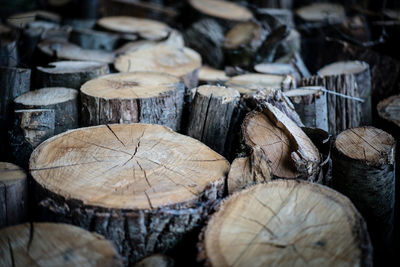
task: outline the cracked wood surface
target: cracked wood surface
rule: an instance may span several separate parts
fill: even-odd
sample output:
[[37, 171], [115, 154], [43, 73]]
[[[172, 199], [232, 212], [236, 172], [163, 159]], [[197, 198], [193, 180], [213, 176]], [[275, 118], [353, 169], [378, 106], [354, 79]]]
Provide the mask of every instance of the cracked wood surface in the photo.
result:
[[364, 220], [349, 200], [339, 193], [321, 185], [313, 184], [303, 181], [279, 180], [253, 186], [230, 197], [221, 204], [218, 212], [213, 215], [203, 232], [200, 247], [199, 260], [204, 260], [210, 266], [271, 266], [275, 265], [286, 266], [321, 266], [321, 264], [329, 266], [372, 266], [372, 249]]
[[113, 245], [102, 236], [89, 232], [77, 227], [65, 224], [43, 223], [28, 223], [6, 228], [0, 230], [0, 265], [5, 267], [18, 266], [118, 266], [122, 266], [122, 261]]
[[82, 112], [82, 124], [88, 126], [109, 123], [130, 123], [134, 122], [151, 123], [164, 125], [176, 130], [180, 129], [184, 97], [184, 85], [180, 83], [178, 78], [164, 73], [146, 72], [134, 72], [132, 73], [122, 73], [106, 75], [86, 82], [81, 88]]

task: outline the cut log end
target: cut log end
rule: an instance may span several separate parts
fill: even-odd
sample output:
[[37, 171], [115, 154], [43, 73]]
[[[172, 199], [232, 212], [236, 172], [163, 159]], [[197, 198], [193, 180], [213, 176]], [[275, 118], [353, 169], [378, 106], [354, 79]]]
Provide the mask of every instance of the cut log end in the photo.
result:
[[225, 73], [223, 70], [219, 70], [208, 66], [202, 66], [199, 71], [198, 78], [200, 82], [223, 83], [229, 79], [229, 78]]
[[356, 74], [360, 73], [369, 69], [369, 65], [367, 63], [360, 61], [342, 61], [338, 62], [335, 62], [324, 67], [318, 71], [320, 75], [324, 76], [329, 75], [351, 74]]
[[174, 265], [174, 260], [171, 258], [165, 255], [161, 254], [155, 254], [144, 259], [137, 263], [134, 267], [173, 267]]
[[0, 183], [5, 183], [3, 184], [17, 182], [21, 180], [25, 180], [27, 177], [23, 169], [16, 165], [11, 163], [5, 162], [0, 162]]
[[313, 4], [302, 7], [296, 10], [295, 14], [303, 20], [307, 22], [319, 22], [338, 23], [342, 22], [346, 18], [345, 11], [343, 6], [339, 4], [327, 3], [313, 3]]
[[38, 66], [37, 69], [42, 72], [44, 72], [50, 74], [57, 74], [76, 73], [94, 71], [100, 71], [102, 70], [103, 74], [107, 72], [103, 70], [109, 70], [107, 64], [99, 62], [81, 61], [57, 61], [59, 62], [54, 62], [47, 64], [50, 66], [46, 67], [42, 67]]
[[400, 127], [400, 95], [395, 95], [383, 100], [382, 101], [378, 103], [377, 107], [378, 113], [380, 117], [389, 121]]
[[44, 88], [37, 90], [28, 92], [18, 97], [14, 100], [16, 104], [25, 106], [29, 107], [36, 106], [45, 106], [54, 105], [65, 102], [72, 101], [78, 97], [78, 91], [73, 89], [60, 87], [50, 87], [48, 88]]
[[305, 182], [280, 180], [254, 186], [235, 194], [222, 203], [218, 212], [214, 214], [203, 232], [204, 237], [200, 246], [199, 260], [204, 260], [211, 266], [260, 266], [258, 265], [320, 266], [321, 262], [330, 266], [351, 266], [355, 265], [366, 266], [372, 266], [372, 250], [365, 222], [350, 201], [342, 195], [326, 187]]
[[189, 0], [190, 5], [195, 9], [202, 13], [212, 17], [214, 17], [225, 20], [236, 21], [247, 21], [253, 18], [253, 14], [246, 8], [231, 2], [218, 0], [219, 1], [211, 0]]

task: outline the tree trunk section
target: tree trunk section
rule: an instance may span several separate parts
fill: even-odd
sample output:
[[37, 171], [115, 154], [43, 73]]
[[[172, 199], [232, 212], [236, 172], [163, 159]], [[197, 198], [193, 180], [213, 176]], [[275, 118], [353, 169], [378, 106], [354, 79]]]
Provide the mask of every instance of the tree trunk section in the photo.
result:
[[176, 77], [167, 74], [147, 72], [132, 72], [106, 75], [90, 81], [84, 84], [81, 89], [82, 113], [82, 124], [88, 126], [111, 123], [130, 123], [137, 122], [159, 124], [167, 126], [176, 131], [180, 129], [184, 96], [184, 86]]
[[202, 142], [207, 145], [218, 153], [228, 158], [232, 144], [227, 141], [227, 136], [234, 133], [228, 132], [231, 128], [231, 121], [233, 113], [238, 106], [240, 95], [236, 90], [230, 88], [219, 86], [213, 86], [205, 85], [197, 88], [195, 97], [192, 104], [191, 114], [190, 112], [187, 134], [192, 137]]
[[0, 230], [0, 261], [0, 265], [5, 267], [20, 266], [101, 266], [110, 267], [114, 266], [121, 267], [123, 266], [121, 258], [112, 244], [102, 236], [95, 233], [91, 233], [75, 226], [65, 224], [45, 223], [27, 223], [5, 228]]
[[113, 51], [116, 46], [119, 39], [119, 35], [88, 29], [75, 29], [71, 32], [69, 40], [74, 43], [85, 49], [103, 50], [108, 51]]
[[386, 254], [392, 249], [394, 219], [395, 181], [395, 151], [396, 141], [392, 136], [381, 130], [373, 127], [362, 127], [347, 130], [338, 135], [334, 144], [333, 165], [333, 177], [332, 184], [335, 189], [349, 197], [367, 221], [376, 254], [378, 260], [384, 259]]
[[37, 90], [28, 92], [18, 97], [14, 101], [17, 109], [53, 109], [55, 113], [55, 123], [54, 134], [58, 134], [68, 130], [77, 128], [79, 124], [78, 117], [78, 91], [74, 89], [59, 87], [50, 87], [48, 88], [44, 88]]
[[320, 262], [324, 262], [328, 266], [372, 266], [372, 248], [365, 222], [348, 198], [335, 191], [321, 185], [309, 183], [305, 181], [279, 180], [253, 186], [231, 196], [222, 203], [220, 209], [212, 215], [207, 225], [203, 230], [200, 241], [198, 259], [209, 266], [257, 266], [261, 264], [267, 266], [281, 265], [286, 266], [319, 266]]
[[28, 185], [27, 176], [25, 172], [18, 166], [11, 163], [4, 162], [0, 162], [0, 228], [21, 223], [27, 219], [28, 211]]
[[82, 61], [60, 61], [56, 62], [48, 63], [48, 67], [37, 67], [37, 79], [36, 83], [39, 88], [48, 87], [62, 87], [71, 88], [79, 90], [84, 83], [97, 77], [109, 73], [109, 68], [107, 64], [98, 62]]
[[163, 253], [174, 247], [183, 236], [202, 223], [214, 205], [218, 203], [223, 193], [226, 176], [230, 165], [224, 158], [195, 139], [177, 133], [163, 126], [146, 124], [114, 124], [73, 130], [45, 141], [32, 154], [30, 164], [30, 173], [37, 184], [35, 193], [39, 202], [37, 213], [42, 220], [72, 223], [81, 227], [101, 234], [114, 242], [124, 259], [125, 265], [132, 264], [154, 253]]

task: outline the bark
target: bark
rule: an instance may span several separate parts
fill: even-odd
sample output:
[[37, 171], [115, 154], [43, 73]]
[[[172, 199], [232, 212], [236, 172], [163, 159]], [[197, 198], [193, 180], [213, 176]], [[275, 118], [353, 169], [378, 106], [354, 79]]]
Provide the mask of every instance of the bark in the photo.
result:
[[17, 42], [16, 40], [4, 40], [2, 37], [0, 40], [0, 66], [9, 67], [16, 67], [19, 63], [19, 55], [18, 51]]
[[21, 223], [27, 219], [28, 211], [28, 187], [27, 176], [25, 172], [18, 166], [11, 163], [0, 162], [0, 228]]
[[70, 18], [66, 18], [63, 20], [63, 24], [66, 25], [70, 26], [75, 29], [93, 29], [96, 24], [97, 20], [95, 19], [88, 19]]
[[119, 36], [115, 34], [108, 33], [89, 29], [73, 29], [70, 35], [70, 41], [76, 44], [85, 49], [103, 50], [108, 51], [113, 51], [117, 44], [119, 40]]
[[293, 28], [294, 28], [295, 24], [294, 23], [293, 14], [291, 10], [287, 8], [275, 8], [269, 7], [271, 8], [259, 8], [257, 11], [257, 18], [262, 19], [263, 15], [268, 15], [273, 17], [281, 23], [289, 26]]

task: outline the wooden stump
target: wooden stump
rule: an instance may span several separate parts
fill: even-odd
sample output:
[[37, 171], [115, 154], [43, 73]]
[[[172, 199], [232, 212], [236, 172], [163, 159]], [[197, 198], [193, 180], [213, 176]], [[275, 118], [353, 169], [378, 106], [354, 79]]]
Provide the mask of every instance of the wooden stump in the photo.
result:
[[111, 243], [98, 234], [88, 232], [75, 226], [64, 224], [42, 223], [28, 223], [2, 229], [0, 232], [0, 265], [9, 267], [14, 266], [93, 266], [123, 266], [120, 257]]
[[27, 110], [16, 110], [14, 114], [14, 125], [12, 130], [10, 133], [10, 139], [12, 152], [16, 163], [26, 169], [28, 169], [29, 158], [33, 150], [43, 141], [54, 135], [55, 125], [55, 109], [29, 109]]
[[27, 219], [28, 211], [28, 187], [27, 176], [23, 169], [18, 166], [11, 163], [4, 162], [0, 162], [0, 228], [16, 224], [23, 222]]
[[119, 40], [119, 35], [88, 29], [81, 29], [77, 28], [77, 29], [72, 30], [69, 40], [74, 43], [85, 49], [93, 49], [98, 50], [113, 51], [117, 44]]
[[239, 92], [233, 89], [221, 86], [216, 86], [204, 85], [197, 88], [195, 97], [192, 104], [191, 114], [190, 112], [187, 134], [192, 137], [202, 142], [220, 154], [228, 157], [231, 151], [232, 144], [227, 141], [228, 135], [232, 135], [231, 120], [236, 108], [237, 108], [240, 97]]
[[247, 94], [254, 93], [261, 89], [267, 88], [268, 89], [275, 89], [277, 88], [283, 91], [287, 91], [288, 90], [296, 87], [295, 82], [293, 77], [289, 76], [279, 75], [257, 74], [245, 74], [241, 75], [235, 76], [229, 79], [225, 84], [227, 86], [233, 88], [237, 90], [242, 94]]
[[318, 77], [320, 76], [314, 76], [302, 79], [302, 86], [306, 87], [309, 86], [320, 86], [328, 90], [334, 93], [328, 93], [327, 97], [328, 115], [328, 132], [332, 134], [337, 134], [344, 130], [360, 126], [361, 122], [361, 104], [358, 93], [356, 80], [354, 74], [342, 74], [338, 75], [333, 75]]
[[222, 84], [230, 78], [224, 74], [226, 73], [222, 70], [214, 69], [214, 68], [204, 65], [199, 70], [198, 78], [200, 85], [201, 83], [210, 84]]
[[294, 106], [296, 111], [299, 115], [302, 121], [306, 127], [319, 128], [328, 131], [328, 120], [327, 97], [327, 93], [323, 91], [318, 87], [303, 87], [291, 90], [284, 93], [290, 99]]
[[198, 259], [204, 261], [210, 266], [305, 266], [321, 266], [321, 261], [328, 266], [372, 266], [372, 249], [364, 220], [349, 199], [335, 191], [321, 185], [308, 183], [304, 181], [288, 181], [280, 180], [254, 186], [248, 189], [235, 194], [223, 202], [219, 211], [212, 216], [203, 232], [199, 246], [199, 251]]
[[18, 97], [14, 101], [17, 109], [53, 109], [55, 112], [55, 123], [54, 134], [57, 134], [66, 131], [70, 129], [74, 129], [78, 127], [78, 91], [73, 89], [60, 87], [50, 87], [28, 92]]
[[253, 149], [261, 149], [271, 169], [271, 176], [275, 178], [282, 178], [293, 179], [298, 178], [313, 181], [317, 181], [320, 174], [320, 154], [316, 147], [303, 131], [295, 123], [276, 107], [266, 102], [266, 109], [261, 112], [250, 112], [246, 117], [243, 123], [243, 134], [246, 144]]
[[150, 256], [142, 260], [133, 266], [136, 267], [173, 267], [174, 265], [174, 260], [171, 258], [162, 254], [157, 254]]
[[81, 87], [82, 115], [81, 121], [83, 125], [87, 126], [111, 123], [128, 123], [137, 122], [159, 124], [167, 126], [174, 130], [180, 129], [184, 96], [184, 85], [180, 83], [178, 78], [164, 73], [144, 72], [132, 72], [106, 75], [87, 82]]
[[57, 61], [57, 62], [48, 63], [48, 67], [37, 67], [37, 84], [39, 88], [46, 87], [64, 87], [76, 89], [80, 89], [81, 85], [90, 80], [102, 75], [109, 73], [109, 68], [107, 64], [98, 62], [82, 61]]
[[335, 189], [349, 197], [367, 221], [368, 226], [375, 249], [378, 254], [385, 253], [391, 250], [392, 234], [394, 224], [395, 170], [394, 172], [395, 160], [395, 149], [396, 141], [391, 135], [379, 129], [372, 127], [362, 127], [347, 130], [338, 135], [334, 144], [335, 148], [333, 156], [333, 177], [332, 184]]
[[334, 75], [349, 74], [353, 74], [355, 78], [357, 85], [357, 91], [360, 98], [365, 101], [361, 104], [361, 125], [370, 125], [372, 122], [371, 97], [371, 78], [369, 65], [365, 62], [359, 61], [340, 61], [328, 65], [324, 67], [318, 71], [319, 75], [324, 76]]
[[104, 17], [100, 19], [97, 23], [102, 28], [115, 32], [125, 33], [136, 34], [144, 39], [149, 40], [160, 40], [167, 37], [171, 29], [168, 25], [158, 21], [147, 19], [139, 18], [124, 16], [113, 16], [109, 17]]
[[229, 164], [224, 158], [195, 139], [178, 134], [163, 126], [146, 124], [117, 124], [77, 129], [57, 136], [44, 142], [33, 152], [30, 163], [31, 175], [38, 184], [36, 194], [40, 201], [39, 205], [41, 218], [45, 220], [67, 222], [103, 234], [106, 238], [114, 241], [126, 264], [131, 264], [147, 256], [157, 252], [164, 252], [171, 248], [187, 233], [202, 223], [213, 206], [222, 196], [226, 175], [229, 169]]

